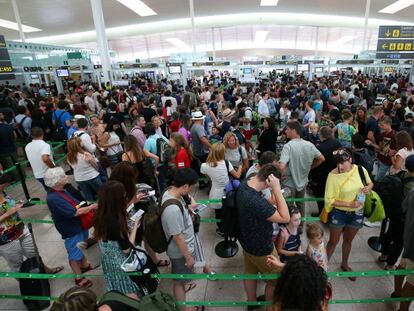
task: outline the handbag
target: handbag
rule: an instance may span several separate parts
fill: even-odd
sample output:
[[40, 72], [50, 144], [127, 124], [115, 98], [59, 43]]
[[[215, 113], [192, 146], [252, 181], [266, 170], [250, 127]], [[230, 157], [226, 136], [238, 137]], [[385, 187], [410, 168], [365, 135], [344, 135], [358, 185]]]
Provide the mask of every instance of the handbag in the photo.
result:
[[131, 279], [138, 287], [140, 291], [142, 296], [148, 295], [154, 293], [157, 289], [160, 281], [158, 277], [152, 277], [151, 273], [152, 274], [159, 274], [159, 270], [152, 260], [148, 255], [144, 249], [133, 246], [129, 255], [124, 261], [121, 265], [121, 269], [126, 272], [141, 272], [141, 275], [128, 275]]
[[[366, 195], [366, 197], [363, 209], [364, 209], [364, 215], [370, 222], [374, 222], [381, 221], [386, 218], [385, 209], [382, 201], [379, 195], [375, 191], [371, 190], [369, 194]], [[367, 183], [366, 179], [362, 166], [358, 166], [358, 171], [362, 182], [365, 187]]]
[[[81, 225], [84, 230], [88, 230], [93, 227], [94, 222], [94, 218], [95, 214], [93, 209], [87, 213], [79, 216], [81, 223]], [[69, 197], [63, 192], [61, 192], [51, 189], [55, 192], [74, 207], [77, 209], [82, 208], [81, 206]]]

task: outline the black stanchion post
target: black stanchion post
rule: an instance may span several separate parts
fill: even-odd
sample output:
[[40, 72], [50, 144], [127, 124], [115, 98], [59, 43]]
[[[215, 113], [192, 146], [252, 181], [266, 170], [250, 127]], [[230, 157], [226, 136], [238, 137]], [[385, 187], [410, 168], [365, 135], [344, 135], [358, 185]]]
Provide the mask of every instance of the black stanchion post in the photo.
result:
[[388, 218], [385, 218], [382, 222], [381, 226], [380, 235], [378, 236], [373, 236], [368, 239], [368, 244], [371, 248], [372, 249], [378, 252], [381, 252], [382, 250], [382, 240], [385, 234], [388, 222]]
[[23, 206], [26, 207], [28, 207], [33, 205], [35, 204], [31, 202], [34, 201], [38, 201], [41, 199], [37, 198], [31, 198], [26, 184], [25, 177], [22, 170], [21, 165], [20, 163], [16, 162], [15, 164], [17, 172], [18, 172], [23, 190], [26, 200], [26, 201]]

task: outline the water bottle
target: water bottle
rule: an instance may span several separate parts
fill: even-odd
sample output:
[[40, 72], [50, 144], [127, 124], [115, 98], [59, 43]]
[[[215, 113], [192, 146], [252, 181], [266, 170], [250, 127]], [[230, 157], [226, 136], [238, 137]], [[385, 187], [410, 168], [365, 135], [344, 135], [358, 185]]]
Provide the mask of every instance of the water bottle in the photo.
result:
[[366, 197], [366, 196], [362, 191], [361, 189], [357, 196], [357, 201], [361, 203], [361, 205], [364, 205]]
[[291, 196], [291, 192], [290, 188], [286, 187], [282, 189], [281, 188], [281, 192], [284, 198], [290, 197]]

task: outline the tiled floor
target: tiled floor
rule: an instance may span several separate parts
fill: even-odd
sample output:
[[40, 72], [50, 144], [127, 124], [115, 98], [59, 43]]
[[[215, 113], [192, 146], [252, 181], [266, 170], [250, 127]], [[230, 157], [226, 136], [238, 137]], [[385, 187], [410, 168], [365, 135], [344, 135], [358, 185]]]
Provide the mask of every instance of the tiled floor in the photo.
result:
[[[393, 279], [388, 277], [381, 278], [358, 278], [355, 283], [347, 279], [337, 278], [331, 279], [334, 293], [334, 299], [377, 298], [389, 297], [393, 287]], [[34, 224], [34, 230], [36, 239], [42, 257], [48, 266], [65, 265], [64, 273], [71, 273], [62, 240], [53, 225], [43, 224]], [[188, 294], [188, 300], [224, 301], [245, 301], [245, 296], [242, 281], [213, 281], [201, 280], [193, 291]], [[206, 223], [201, 226], [200, 236], [203, 243], [206, 259], [216, 272], [223, 273], [241, 273], [243, 269], [243, 263], [241, 251], [234, 257], [230, 259], [223, 259], [216, 256], [214, 252], [214, 247], [220, 240], [215, 234], [215, 225]], [[379, 228], [368, 228], [364, 227], [355, 238], [350, 260], [353, 270], [376, 270], [380, 268], [375, 261], [378, 255], [367, 246], [367, 238], [379, 232]], [[329, 310], [370, 310], [381, 311], [398, 309], [398, 304], [354, 304], [350, 305], [331, 305]], [[22, 218], [50, 219], [50, 215], [45, 205], [37, 205], [24, 210], [21, 212]], [[73, 285], [73, 280], [68, 279], [50, 280], [52, 296], [57, 296]], [[15, 279], [8, 279], [2, 278], [0, 284], [0, 294], [19, 294], [18, 284]], [[23, 304], [17, 300], [0, 300], [0, 310], [25, 310]], [[45, 194], [39, 183], [34, 180], [28, 181], [29, 190], [33, 197], [39, 197], [44, 198]], [[341, 257], [341, 248], [338, 246], [330, 266], [330, 271], [338, 271]], [[98, 277], [94, 279], [93, 289], [99, 295], [105, 291], [104, 283], [102, 278]], [[23, 198], [21, 188], [17, 187], [8, 193], [16, 198]], [[172, 287], [170, 280], [162, 280], [161, 289], [170, 292]], [[0, 271], [8, 271], [7, 265], [4, 260], [0, 257]], [[207, 199], [205, 191], [199, 191], [196, 196], [197, 199]], [[210, 310], [244, 310], [241, 308], [206, 308]], [[207, 209], [203, 217], [213, 217], [213, 211]], [[317, 207], [312, 203], [308, 203], [308, 213]], [[99, 267], [93, 273], [103, 273]], [[263, 284], [260, 284], [259, 290], [263, 292]], [[303, 238], [304, 246], [307, 242]], [[166, 273], [169, 269], [162, 269]]]

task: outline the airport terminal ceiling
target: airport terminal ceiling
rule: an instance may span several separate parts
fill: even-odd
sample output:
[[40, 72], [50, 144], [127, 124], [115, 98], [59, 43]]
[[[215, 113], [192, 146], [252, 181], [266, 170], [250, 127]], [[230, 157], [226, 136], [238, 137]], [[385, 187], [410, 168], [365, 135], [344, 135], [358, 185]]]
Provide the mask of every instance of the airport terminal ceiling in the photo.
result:
[[[316, 46], [316, 40], [318, 37], [318, 48], [321, 52], [336, 55], [353, 54], [362, 51], [362, 44], [365, 8], [366, 1], [360, 0], [343, 1], [339, 0], [279, 0], [277, 6], [260, 6], [260, 0], [232, 0], [228, 1], [210, 0], [194, 0], [197, 52], [207, 52], [213, 50], [213, 45], [219, 56], [238, 51], [246, 51], [254, 49], [268, 50], [267, 53], [258, 53], [263, 56], [274, 54], [274, 50], [282, 50], [305, 55]], [[109, 46], [123, 60], [145, 59], [167, 56], [171, 54], [192, 52], [189, 0], [143, 0], [157, 15], [141, 16], [122, 4], [122, 0], [102, 0], [102, 4]], [[90, 0], [16, 0], [23, 25], [35, 27], [24, 33], [27, 41], [40, 43], [82, 47], [97, 49], [91, 5]], [[379, 24], [409, 24], [413, 22], [414, 10], [413, 5], [393, 14], [378, 13], [382, 9], [396, 0], [373, 0], [371, 4], [367, 36], [368, 49], [375, 49]], [[0, 19], [15, 21], [11, 0], [0, 0]], [[0, 32], [9, 40], [19, 40], [19, 31], [0, 28]], [[267, 32], [265, 40], [255, 43], [256, 32]]]

